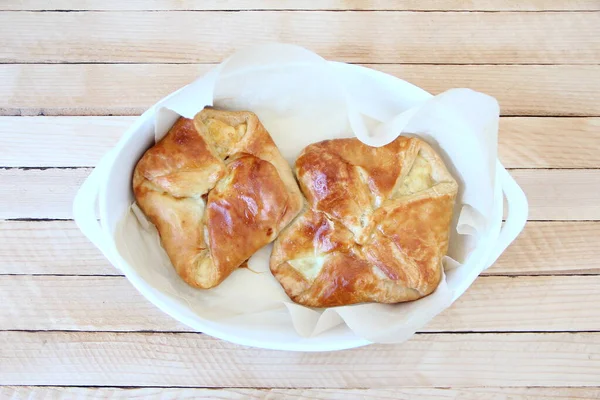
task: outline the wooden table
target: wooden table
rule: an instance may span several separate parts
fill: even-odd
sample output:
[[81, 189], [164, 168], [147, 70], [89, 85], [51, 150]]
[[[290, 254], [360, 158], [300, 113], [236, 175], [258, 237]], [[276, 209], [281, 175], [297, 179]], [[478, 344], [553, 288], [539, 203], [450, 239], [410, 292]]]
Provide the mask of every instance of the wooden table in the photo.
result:
[[[233, 0], [222, 1], [178, 0], [91, 0], [81, 1], [1, 0], [0, 5], [0, 271], [0, 386], [0, 396], [57, 398], [118, 396], [214, 398], [299, 398], [344, 399], [366, 396], [392, 398], [600, 398], [600, 0], [553, 1], [527, 0], [442, 1], [392, 0], [353, 1]], [[375, 345], [355, 350], [317, 354], [290, 353], [245, 348], [193, 332], [150, 305], [82, 235], [72, 221], [71, 205], [74, 193], [99, 159], [140, 113], [164, 95], [184, 85], [236, 49], [266, 40], [298, 43], [330, 59], [368, 65], [415, 83], [436, 94], [450, 87], [470, 87], [498, 97], [502, 110], [499, 151], [501, 160], [527, 193], [530, 203], [530, 221], [518, 241], [455, 304], [407, 343], [393, 346]]]

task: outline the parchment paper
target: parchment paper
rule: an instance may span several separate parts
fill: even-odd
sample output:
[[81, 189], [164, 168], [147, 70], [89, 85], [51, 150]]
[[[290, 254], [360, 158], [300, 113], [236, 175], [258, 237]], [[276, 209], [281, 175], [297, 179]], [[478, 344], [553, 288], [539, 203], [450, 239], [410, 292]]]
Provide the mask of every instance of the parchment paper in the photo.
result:
[[[250, 110], [256, 113], [271, 135], [285, 158], [292, 165], [300, 151], [307, 145], [324, 139], [354, 136], [372, 146], [385, 145], [401, 134], [416, 135], [426, 140], [439, 151], [460, 187], [451, 234], [450, 249], [445, 261], [446, 271], [469, 267], [468, 258], [488, 226], [494, 203], [494, 186], [499, 108], [494, 98], [466, 89], [454, 89], [407, 107], [403, 98], [392, 90], [382, 90], [359, 80], [342, 65], [328, 62], [310, 51], [293, 45], [271, 44], [245, 49], [235, 54], [205, 75], [156, 105], [155, 138], [160, 139], [180, 115], [190, 118], [207, 105], [234, 110]], [[232, 326], [262, 328], [273, 331], [290, 329], [290, 323], [300, 336], [310, 337], [344, 323], [359, 336], [374, 342], [396, 343], [405, 340], [451, 304], [455, 287], [444, 278], [434, 294], [417, 301], [392, 305], [366, 304], [324, 309], [312, 309], [292, 303], [267, 267], [272, 245], [259, 250], [249, 261], [249, 268], [238, 269], [219, 286], [209, 290], [192, 289], [179, 278], [161, 246], [155, 228], [133, 204], [131, 210], [123, 219], [117, 236], [122, 255], [153, 288], [177, 297], [201, 318]]]

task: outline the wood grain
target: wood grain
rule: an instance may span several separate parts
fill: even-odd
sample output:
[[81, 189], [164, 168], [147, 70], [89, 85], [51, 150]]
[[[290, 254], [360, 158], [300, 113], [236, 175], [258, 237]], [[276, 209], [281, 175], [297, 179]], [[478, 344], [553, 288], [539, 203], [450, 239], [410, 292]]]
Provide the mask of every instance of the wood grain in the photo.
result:
[[[0, 221], [0, 274], [35, 274], [80, 275], [121, 275], [83, 235], [73, 221]], [[549, 274], [558, 275], [581, 274], [600, 274], [600, 253], [596, 250], [600, 239], [600, 222], [529, 222], [518, 238], [491, 268], [485, 271], [483, 275], [530, 275]]]
[[[192, 330], [160, 311], [135, 290], [124, 277], [10, 276], [0, 276], [0, 330], [143, 331], [188, 331]], [[583, 307], [582, 304], [600, 304], [600, 276], [572, 276], [479, 277], [471, 288], [451, 307], [438, 316], [421, 331], [426, 332], [443, 332], [582, 331], [600, 331], [600, 309]]]
[[[0, 66], [0, 115], [131, 115], [140, 114], [161, 98], [192, 81], [210, 68], [207, 64], [5, 64]], [[549, 116], [600, 116], [600, 65], [381, 65], [367, 64], [369, 68], [377, 69], [413, 83], [435, 94], [456, 87], [469, 87], [496, 97], [500, 103], [502, 115]]]
[[554, 0], [550, 2], [542, 0], [479, 0], [475, 2], [467, 2], [460, 0], [372, 0], [368, 1], [352, 0], [223, 0], [216, 1], [196, 0], [130, 0], [126, 1], [112, 0], [81, 0], [74, 2], [67, 0], [4, 0], [0, 4], [0, 10], [156, 10], [310, 10], [407, 10], [440, 11], [555, 11], [600, 10], [598, 2], [594, 0]]
[[600, 216], [600, 170], [512, 170], [511, 174], [524, 191], [529, 203], [529, 220], [597, 220]]
[[108, 262], [98, 249], [84, 236], [73, 221], [0, 221], [0, 274], [57, 274], [80, 275], [122, 275], [119, 271]]
[[[72, 219], [72, 202], [78, 189], [92, 169], [86, 168], [74, 169], [0, 169], [0, 219], [34, 218], [59, 219]], [[529, 220], [600, 220], [600, 170], [536, 170], [524, 169], [511, 171], [512, 175], [525, 192], [529, 202]]]
[[0, 332], [0, 384], [7, 385], [186, 386], [214, 387], [379, 388], [403, 386], [449, 387], [454, 386], [597, 386], [600, 370], [600, 333], [574, 333], [472, 334], [451, 335], [435, 334], [418, 335], [402, 345], [373, 345], [354, 350], [324, 353], [295, 353], [247, 348], [199, 334], [183, 333], [159, 333]]
[[506, 117], [500, 119], [499, 142], [499, 158], [506, 168], [596, 168], [600, 167], [600, 152], [595, 149], [600, 149], [600, 118], [516, 118]]
[[117, 142], [120, 137], [134, 121], [136, 117], [0, 117], [0, 146], [3, 150], [0, 154], [0, 166], [7, 167], [62, 167], [95, 166], [104, 154], [108, 152]]
[[209, 70], [212, 65], [202, 64], [171, 65], [157, 64], [79, 64], [75, 65], [3, 64], [0, 68], [0, 89], [3, 99], [0, 108], [0, 113], [7, 115], [36, 115], [41, 113], [47, 115], [75, 115], [140, 114], [163, 97], [189, 83]]
[[21, 218], [72, 219], [72, 203], [78, 189], [90, 173], [92, 169], [80, 168], [78, 169], [33, 169], [29, 170], [15, 169], [0, 169], [0, 219]]
[[485, 271], [485, 274], [498, 275], [573, 274], [600, 274], [600, 254], [597, 250], [600, 239], [600, 224], [593, 222], [529, 222], [516, 240], [502, 255], [493, 267]]
[[598, 109], [592, 110], [587, 104], [596, 103], [596, 108], [600, 97], [600, 66], [564, 65], [438, 65], [421, 66], [392, 64], [394, 65], [366, 65], [416, 84], [434, 94], [440, 93], [451, 88], [468, 87], [496, 97], [500, 103], [502, 115], [555, 116], [578, 116], [597, 115]]
[[307, 400], [333, 400], [374, 399], [407, 400], [421, 399], [436, 400], [459, 400], [502, 399], [508, 398], [512, 400], [593, 399], [600, 399], [600, 388], [534, 388], [498, 387], [476, 388], [410, 388], [370, 389], [246, 389], [238, 388], [216, 389], [176, 388], [105, 388], [2, 386], [0, 390], [0, 397], [11, 399], [99, 399], [103, 398], [120, 399], [208, 399], [233, 400], [256, 399], [271, 400], [284, 399]]
[[16, 63], [55, 62], [177, 62], [219, 62], [234, 51], [254, 44], [275, 41], [298, 44], [312, 50], [329, 59], [351, 62], [390, 63], [491, 64], [596, 64], [600, 62], [600, 13], [586, 12], [515, 13], [391, 12], [261, 11], [215, 12], [75, 12], [17, 12], [0, 12], [0, 62]]
[[[133, 122], [136, 117], [114, 117], [77, 116], [73, 117], [0, 117], [0, 146], [3, 150], [0, 154], [0, 166], [9, 167], [52, 167], [95, 166], [100, 158], [114, 146], [120, 137]], [[600, 146], [600, 118], [547, 118], [525, 117], [502, 117], [500, 121], [499, 144], [499, 158], [507, 168], [600, 168], [600, 154], [597, 150]]]

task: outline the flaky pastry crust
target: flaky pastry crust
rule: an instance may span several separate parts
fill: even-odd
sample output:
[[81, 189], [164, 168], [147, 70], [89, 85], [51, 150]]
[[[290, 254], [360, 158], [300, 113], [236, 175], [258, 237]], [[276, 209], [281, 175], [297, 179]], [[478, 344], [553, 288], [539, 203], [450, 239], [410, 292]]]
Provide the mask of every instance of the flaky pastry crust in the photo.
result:
[[448, 249], [449, 232], [458, 186], [439, 156], [428, 144], [418, 138], [400, 137], [391, 143], [378, 148], [368, 146], [356, 139], [328, 140], [308, 146], [296, 161], [295, 172], [309, 206], [280, 235], [275, 242], [270, 262], [271, 270], [291, 299], [300, 304], [316, 307], [328, 307], [367, 302], [396, 303], [418, 299], [432, 293], [439, 284], [442, 274], [442, 260]]
[[210, 288], [219, 284], [261, 247], [274, 240], [280, 231], [296, 216], [303, 206], [303, 199], [290, 168], [256, 115], [250, 112], [233, 112], [205, 108], [192, 119], [179, 118], [166, 136], [144, 154], [134, 170], [133, 189], [137, 204], [157, 229], [163, 246], [178, 274], [190, 285], [199, 288]]

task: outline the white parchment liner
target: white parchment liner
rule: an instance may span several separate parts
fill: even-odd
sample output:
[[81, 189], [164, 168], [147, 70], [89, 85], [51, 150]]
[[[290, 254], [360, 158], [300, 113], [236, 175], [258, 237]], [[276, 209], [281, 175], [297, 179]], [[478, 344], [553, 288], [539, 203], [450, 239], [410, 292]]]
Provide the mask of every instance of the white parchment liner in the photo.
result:
[[269, 44], [239, 51], [199, 79], [171, 95], [156, 106], [155, 137], [160, 140], [179, 116], [191, 118], [206, 105], [233, 110], [250, 110], [256, 113], [273, 138], [286, 160], [292, 165], [298, 154], [306, 145], [325, 139], [355, 136], [371, 146], [385, 145], [401, 134], [416, 135], [426, 140], [439, 151], [459, 185], [449, 251], [445, 261], [446, 276], [432, 295], [414, 302], [391, 305], [365, 304], [325, 309], [313, 309], [292, 303], [268, 269], [271, 244], [260, 250], [249, 261], [249, 268], [238, 269], [219, 286], [209, 290], [193, 289], [179, 278], [160, 244], [157, 232], [135, 205], [123, 219], [116, 234], [120, 253], [154, 289], [176, 297], [200, 318], [241, 329], [256, 329], [273, 333], [289, 331], [291, 327], [303, 337], [314, 336], [345, 322], [358, 336], [374, 342], [395, 343], [405, 340], [453, 302], [462, 276], [477, 276], [487, 265], [479, 264], [476, 270], [466, 270], [466, 262], [489, 223], [493, 207], [499, 109], [496, 100], [486, 95], [466, 89], [452, 89], [410, 108], [392, 93], [357, 80], [337, 64], [329, 62], [307, 50], [293, 45]]

